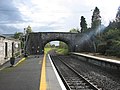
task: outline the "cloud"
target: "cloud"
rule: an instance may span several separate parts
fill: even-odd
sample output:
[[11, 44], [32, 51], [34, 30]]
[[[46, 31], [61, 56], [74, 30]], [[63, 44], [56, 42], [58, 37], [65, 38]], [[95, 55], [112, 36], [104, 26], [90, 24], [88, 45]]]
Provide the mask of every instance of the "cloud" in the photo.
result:
[[[15, 27], [16, 25], [17, 24], [18, 24], [24, 21], [21, 16], [21, 12], [20, 14], [19, 10], [15, 5], [13, 1], [9, 0], [1, 0], [0, 3], [0, 33], [14, 33], [18, 31], [19, 31], [21, 30]], [[15, 25], [12, 25], [13, 24]]]
[[[83, 16], [85, 17], [88, 25], [89, 27], [91, 24], [91, 18], [93, 11], [96, 5], [100, 10], [100, 13], [102, 17], [102, 23], [106, 25], [108, 24], [110, 20], [114, 19], [117, 11], [118, 6], [120, 5], [119, 0], [114, 1], [106, 0], [65, 0], [24, 0], [1, 0], [0, 7], [0, 32], [5, 33], [11, 33], [17, 31], [23, 31], [23, 28], [27, 27], [29, 25], [32, 27], [33, 31], [39, 31], [43, 32], [43, 31], [47, 32], [52, 31], [56, 32], [63, 31], [68, 31], [72, 28], [78, 28], [80, 27], [79, 22], [80, 24], [80, 17]], [[13, 31], [10, 30], [13, 29]]]
[[0, 3], [0, 17], [1, 15], [0, 20], [0, 24], [14, 23], [24, 22], [23, 21], [23, 20], [21, 16], [21, 14], [18, 9], [18, 8], [15, 7], [14, 3], [10, 0], [1, 0]]
[[16, 32], [20, 32], [21, 30], [13, 26], [9, 25], [0, 25], [0, 34], [12, 34]]
[[55, 22], [51, 22], [49, 23], [45, 23], [40, 26], [39, 24], [35, 25], [32, 26], [32, 29], [36, 32], [56, 32], [61, 30], [59, 29], [62, 29], [60, 25], [62, 25], [62, 24]]
[[115, 18], [117, 11], [117, 10], [120, 5], [120, 1], [118, 0], [113, 1], [115, 0], [85, 0], [85, 2], [86, 6], [87, 6], [93, 11], [96, 6], [99, 8], [101, 17], [102, 17], [102, 23], [106, 25], [108, 25], [109, 21], [112, 21], [114, 18], [115, 20]]

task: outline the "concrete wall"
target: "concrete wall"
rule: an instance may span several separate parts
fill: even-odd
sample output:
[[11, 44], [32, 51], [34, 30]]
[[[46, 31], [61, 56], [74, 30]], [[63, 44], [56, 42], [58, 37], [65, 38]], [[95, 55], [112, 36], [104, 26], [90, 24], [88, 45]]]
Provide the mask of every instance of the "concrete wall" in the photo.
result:
[[71, 53], [72, 56], [79, 59], [79, 60], [93, 64], [101, 67], [112, 69], [120, 70], [120, 61], [116, 60], [109, 59], [103, 58], [98, 57], [85, 54], [77, 53]]
[[[20, 42], [20, 41], [13, 39], [11, 39], [3, 37], [0, 36], [0, 65], [1, 65], [10, 60], [10, 57], [12, 57], [12, 52], [14, 56], [15, 54], [15, 56], [19, 54], [18, 53], [20, 54], [21, 50], [20, 52], [20, 44], [19, 46], [17, 45], [21, 43]], [[7, 45], [8, 46], [5, 45], [6, 43]], [[13, 47], [12, 45], [13, 42]], [[7, 48], [7, 49], [6, 50], [6, 48]]]

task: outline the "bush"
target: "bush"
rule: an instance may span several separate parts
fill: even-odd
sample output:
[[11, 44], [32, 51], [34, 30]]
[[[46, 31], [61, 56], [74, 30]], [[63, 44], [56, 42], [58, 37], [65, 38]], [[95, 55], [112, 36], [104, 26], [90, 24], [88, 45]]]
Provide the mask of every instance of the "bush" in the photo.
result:
[[119, 57], [120, 57], [120, 41], [115, 41], [111, 43], [113, 44], [109, 47], [110, 48], [106, 50], [106, 54], [109, 55], [113, 55]]
[[103, 44], [99, 44], [97, 49], [97, 53], [98, 52], [104, 55], [106, 51], [106, 44], [104, 42]]

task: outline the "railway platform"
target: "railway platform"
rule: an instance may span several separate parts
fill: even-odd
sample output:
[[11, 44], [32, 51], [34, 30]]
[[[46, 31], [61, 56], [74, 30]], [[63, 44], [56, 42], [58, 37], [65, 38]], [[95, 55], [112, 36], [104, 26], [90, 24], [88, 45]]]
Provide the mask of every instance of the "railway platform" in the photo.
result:
[[37, 55], [35, 56], [31, 56], [27, 58], [24, 61], [24, 58], [16, 58], [15, 63], [16, 64], [12, 67], [10, 67], [10, 62], [5, 63], [4, 65], [0, 67], [1, 71], [0, 69], [0, 90], [66, 90], [66, 89], [56, 70], [49, 55], [44, 55], [44, 58], [43, 55], [37, 56]]
[[74, 54], [86, 57], [95, 59], [108, 62], [120, 64], [120, 60], [114, 59], [110, 59], [109, 57], [109, 59], [104, 57], [100, 57], [87, 54], [79, 53], [72, 52], [74, 53], [72, 54]]
[[[11, 66], [10, 61], [8, 61], [2, 65], [0, 65], [0, 71], [4, 69], [5, 68], [7, 68]], [[16, 66], [19, 62], [20, 64], [20, 60], [24, 57], [19, 57], [15, 59], [15, 61], [14, 66]]]
[[[46, 71], [45, 70], [46, 74], [46, 90], [66, 90], [65, 86], [64, 85], [57, 72], [50, 57], [48, 54], [45, 59], [46, 61], [45, 69]], [[41, 89], [40, 90], [42, 90], [42, 87], [43, 89], [45, 85], [40, 86]], [[43, 78], [42, 75], [42, 71], [41, 74], [41, 78]], [[44, 67], [45, 66], [41, 67], [44, 68]], [[44, 62], [44, 60], [42, 61]], [[43, 63], [43, 64], [44, 64], [45, 63]], [[42, 81], [41, 82], [42, 84]], [[43, 80], [43, 82], [44, 82], [44, 81]]]
[[71, 54], [76, 56], [74, 57], [76, 57], [84, 61], [89, 62], [91, 63], [102, 67], [115, 69], [120, 70], [120, 60], [111, 59], [99, 57], [98, 56], [94, 56], [86, 54], [73, 52]]

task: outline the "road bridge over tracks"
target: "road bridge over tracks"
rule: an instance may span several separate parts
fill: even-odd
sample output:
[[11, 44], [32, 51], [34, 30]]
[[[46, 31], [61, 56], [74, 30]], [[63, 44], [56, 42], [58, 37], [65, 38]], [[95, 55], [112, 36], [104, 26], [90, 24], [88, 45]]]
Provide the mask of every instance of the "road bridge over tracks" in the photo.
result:
[[63, 32], [38, 32], [34, 33], [29, 33], [29, 35], [27, 37], [26, 41], [25, 50], [28, 54], [33, 55], [43, 54], [44, 52], [44, 47], [48, 42], [53, 41], [62, 41], [66, 43], [68, 45], [69, 51], [72, 51], [72, 53], [75, 49], [75, 40], [76, 36], [78, 33]]

